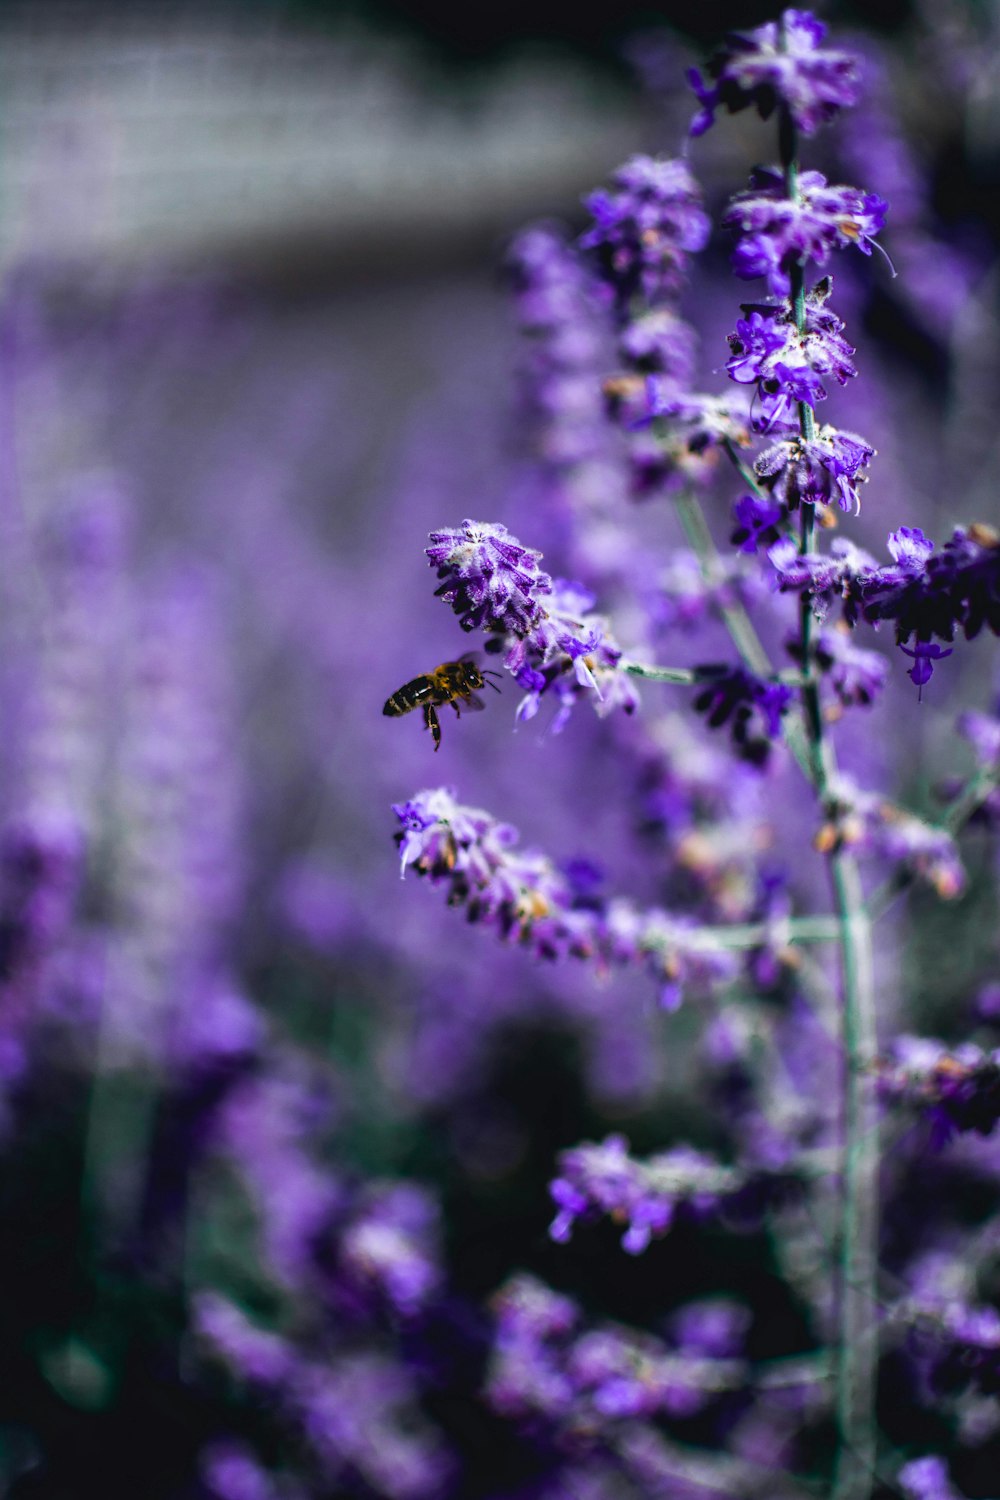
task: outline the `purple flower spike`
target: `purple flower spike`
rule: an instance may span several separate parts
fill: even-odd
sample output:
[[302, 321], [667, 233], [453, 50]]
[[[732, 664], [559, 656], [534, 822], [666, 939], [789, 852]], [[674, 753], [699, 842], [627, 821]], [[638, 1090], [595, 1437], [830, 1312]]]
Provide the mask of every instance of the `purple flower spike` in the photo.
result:
[[858, 100], [860, 79], [855, 58], [849, 53], [822, 47], [827, 28], [810, 13], [789, 8], [778, 22], [770, 22], [745, 35], [729, 36], [726, 47], [709, 62], [708, 71], [715, 87], [705, 82], [696, 68], [687, 75], [702, 107], [692, 120], [690, 134], [700, 136], [713, 124], [715, 111], [722, 106], [732, 114], [751, 106], [766, 120], [780, 102], [785, 105], [799, 130], [811, 136], [843, 108], [853, 106]]
[[541, 597], [551, 592], [551, 579], [537, 567], [542, 554], [519, 544], [502, 524], [465, 521], [461, 527], [431, 533], [426, 555], [442, 582], [437, 594], [451, 604], [464, 630], [484, 629], [525, 636], [542, 615]]
[[559, 703], [552, 730], [560, 730], [577, 700], [588, 697], [600, 718], [618, 709], [632, 714], [640, 702], [633, 680], [618, 669], [622, 654], [603, 617], [592, 613], [595, 597], [578, 583], [554, 579], [537, 567], [541, 554], [523, 546], [501, 525], [466, 521], [461, 528], [432, 533], [426, 555], [444, 582], [436, 592], [452, 605], [466, 631], [479, 626], [495, 637], [487, 649], [504, 652], [503, 663], [526, 693], [517, 710], [517, 720], [529, 720], [537, 713], [543, 693]]
[[396, 836], [401, 849], [403, 874], [409, 865], [433, 883], [447, 886], [449, 905], [465, 907], [469, 920], [495, 928], [504, 937], [551, 961], [570, 957], [591, 961], [602, 971], [614, 966], [644, 966], [656, 981], [708, 993], [735, 977], [734, 957], [692, 925], [657, 908], [641, 910], [624, 899], [606, 900], [558, 868], [542, 852], [517, 849], [517, 832], [484, 811], [460, 805], [450, 791], [440, 788], [419, 793], [409, 802], [393, 806], [402, 828]]
[[688, 253], [700, 251], [708, 240], [711, 225], [701, 206], [701, 191], [685, 162], [680, 160], [635, 156], [613, 175], [613, 189], [596, 191], [585, 200], [595, 225], [581, 238], [581, 247], [597, 251], [602, 274], [614, 290], [621, 308], [639, 291], [650, 303], [682, 289]]

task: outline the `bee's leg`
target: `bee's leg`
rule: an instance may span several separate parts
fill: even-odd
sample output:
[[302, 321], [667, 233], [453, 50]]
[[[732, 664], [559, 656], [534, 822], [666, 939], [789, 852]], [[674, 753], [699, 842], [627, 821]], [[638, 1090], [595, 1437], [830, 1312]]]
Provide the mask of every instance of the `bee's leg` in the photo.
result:
[[441, 741], [441, 732], [440, 723], [434, 705], [428, 704], [423, 708], [425, 727], [431, 731], [434, 742], [434, 748], [435, 752], [439, 749]]
[[456, 714], [456, 716], [460, 718], [461, 714], [460, 703], [458, 698], [451, 699], [451, 704]]

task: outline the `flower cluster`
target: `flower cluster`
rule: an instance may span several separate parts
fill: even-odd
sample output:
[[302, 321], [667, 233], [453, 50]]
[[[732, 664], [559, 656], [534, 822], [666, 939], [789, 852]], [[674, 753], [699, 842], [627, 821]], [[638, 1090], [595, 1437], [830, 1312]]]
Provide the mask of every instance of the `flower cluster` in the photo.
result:
[[845, 539], [834, 541], [829, 554], [800, 554], [791, 538], [783, 538], [768, 549], [768, 557], [777, 574], [777, 588], [796, 592], [812, 601], [815, 612], [822, 617], [836, 597], [842, 601], [844, 618], [850, 626], [862, 618], [875, 627], [885, 621], [893, 622], [897, 643], [914, 662], [909, 674], [918, 688], [929, 682], [935, 661], [951, 654], [951, 648], [941, 647], [931, 637], [952, 642], [959, 628], [970, 640], [985, 626], [1000, 635], [1000, 536], [991, 528], [977, 524], [957, 529], [939, 553], [919, 528], [902, 527], [890, 534], [887, 546], [893, 562], [884, 566]]
[[991, 1133], [1000, 1119], [1000, 1049], [989, 1053], [969, 1041], [952, 1048], [937, 1039], [902, 1035], [894, 1040], [889, 1056], [880, 1062], [878, 1072], [880, 1090], [884, 1098], [895, 1103], [902, 1103], [926, 1113], [933, 1125], [935, 1138], [940, 1141], [947, 1140], [952, 1134], [973, 1131], [985, 1136]]
[[959, 1493], [951, 1483], [944, 1460], [937, 1456], [928, 1455], [907, 1463], [898, 1471], [897, 1481], [908, 1500], [961, 1500]]
[[[733, 743], [741, 757], [758, 766], [767, 762], [773, 742], [781, 735], [782, 718], [795, 698], [792, 689], [780, 683], [764, 681], [744, 668], [719, 667], [693, 701], [695, 710], [705, 715], [708, 726], [713, 729], [728, 724]], [[711, 669], [701, 668], [704, 674]]]
[[882, 797], [863, 790], [847, 777], [841, 775], [830, 789], [829, 820], [821, 827], [815, 841], [817, 848], [824, 852], [841, 846], [884, 859], [930, 884], [943, 899], [953, 898], [965, 888], [966, 878], [954, 839], [945, 828], [935, 826]]
[[595, 224], [581, 239], [582, 248], [596, 251], [604, 277], [614, 289], [624, 311], [635, 292], [641, 292], [650, 302], [676, 292], [682, 287], [687, 255], [702, 249], [709, 238], [710, 223], [702, 208], [700, 190], [685, 162], [637, 155], [615, 172], [612, 189], [593, 192], [585, 202]]
[[560, 702], [553, 728], [561, 728], [574, 703], [582, 696], [589, 697], [600, 717], [619, 707], [631, 714], [639, 702], [634, 685], [618, 668], [622, 655], [603, 618], [593, 613], [594, 596], [580, 585], [552, 579], [537, 566], [542, 554], [523, 547], [501, 524], [465, 521], [461, 527], [432, 533], [426, 555], [442, 581], [437, 594], [452, 605], [464, 630], [483, 628], [491, 637], [488, 649], [504, 652], [504, 664], [527, 694], [518, 707], [518, 719], [533, 718], [544, 692]]
[[732, 1302], [687, 1306], [675, 1320], [674, 1347], [662, 1339], [612, 1324], [587, 1327], [577, 1304], [523, 1273], [503, 1285], [493, 1299], [496, 1329], [487, 1386], [491, 1406], [505, 1417], [554, 1424], [563, 1439], [577, 1444], [612, 1435], [619, 1421], [658, 1416], [688, 1418], [706, 1409], [714, 1399], [745, 1384], [747, 1366], [737, 1356], [746, 1311]]
[[912, 1346], [932, 1389], [938, 1397], [959, 1394], [970, 1387], [994, 1399], [1000, 1394], [1000, 1311], [990, 1305], [966, 1302], [962, 1297], [930, 1294], [904, 1300], [898, 1313], [910, 1325]]
[[761, 1183], [736, 1166], [728, 1166], [688, 1146], [679, 1146], [641, 1161], [631, 1156], [626, 1138], [614, 1134], [601, 1143], [581, 1145], [561, 1153], [559, 1160], [560, 1174], [549, 1186], [558, 1211], [549, 1232], [553, 1239], [565, 1243], [579, 1221], [605, 1217], [625, 1228], [621, 1245], [631, 1255], [642, 1253], [653, 1239], [665, 1235], [680, 1215], [700, 1219], [716, 1212], [725, 1205], [738, 1210], [741, 1200], [758, 1199]]
[[842, 385], [858, 373], [850, 358], [855, 351], [843, 337], [844, 322], [826, 306], [832, 285], [827, 277], [806, 293], [804, 327], [799, 329], [791, 303], [741, 305], [746, 317], [738, 321], [735, 332], [729, 336], [730, 356], [725, 369], [737, 384], [756, 385], [760, 406], [756, 424], [764, 432], [796, 419], [800, 403], [813, 408], [828, 395], [822, 380], [832, 378]]
[[[883, 655], [856, 645], [848, 628], [839, 622], [835, 627], [819, 630], [811, 644], [811, 658], [818, 670], [829, 683], [842, 706], [871, 706], [884, 688], [890, 665]], [[793, 659], [801, 660], [802, 653], [798, 638], [793, 638], [786, 647]]]
[[888, 205], [875, 194], [866, 194], [853, 187], [829, 185], [822, 173], [812, 171], [799, 174], [795, 199], [788, 196], [784, 175], [777, 168], [758, 168], [751, 177], [750, 189], [734, 195], [722, 223], [739, 234], [733, 257], [734, 273], [744, 280], [767, 277], [769, 292], [780, 297], [790, 293], [790, 267], [810, 261], [822, 269], [827, 263], [832, 251], [853, 245], [870, 256], [872, 239], [883, 228]]
[[487, 812], [459, 804], [451, 792], [442, 788], [422, 792], [393, 809], [402, 827], [398, 837], [403, 875], [410, 865], [433, 883], [446, 886], [449, 905], [463, 906], [470, 920], [495, 927], [503, 937], [516, 941], [544, 959], [575, 957], [601, 966], [643, 964], [660, 984], [664, 1004], [675, 1005], [684, 986], [702, 990], [733, 978], [736, 968], [732, 955], [696, 926], [655, 909], [643, 911], [623, 899], [603, 901], [575, 884], [571, 872], [561, 872], [542, 852], [517, 850], [517, 832], [509, 825], [499, 823]]
[[713, 124], [715, 111], [722, 106], [732, 114], [753, 105], [765, 120], [782, 104], [803, 134], [812, 135], [841, 109], [857, 103], [860, 82], [857, 61], [852, 54], [823, 46], [827, 28], [810, 13], [789, 8], [779, 22], [769, 22], [746, 35], [733, 35], [707, 66], [714, 86], [707, 84], [695, 68], [687, 75], [702, 107], [691, 123], [691, 135], [701, 135]]
[[861, 472], [875, 455], [875, 450], [857, 435], [840, 431], [824, 423], [810, 439], [797, 434], [780, 440], [759, 454], [754, 463], [754, 471], [774, 499], [791, 512], [801, 504], [820, 506], [838, 503], [842, 510], [860, 512], [859, 486], [869, 477]]
[[530, 426], [534, 456], [563, 493], [570, 485], [585, 492], [589, 479], [614, 483], [607, 472], [600, 378], [607, 365], [610, 341], [599, 286], [556, 227], [543, 224], [524, 231], [514, 240], [507, 257], [508, 273], [513, 286], [516, 316], [527, 345], [520, 375], [523, 414]]

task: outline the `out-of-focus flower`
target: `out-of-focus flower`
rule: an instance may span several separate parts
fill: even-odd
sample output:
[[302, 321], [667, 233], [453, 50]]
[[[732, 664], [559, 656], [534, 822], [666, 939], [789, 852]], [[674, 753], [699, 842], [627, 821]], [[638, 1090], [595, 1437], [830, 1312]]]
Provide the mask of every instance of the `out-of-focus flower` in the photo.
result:
[[747, 1176], [738, 1168], [726, 1165], [688, 1146], [680, 1146], [641, 1161], [631, 1155], [626, 1138], [614, 1134], [601, 1143], [582, 1145], [560, 1153], [560, 1174], [549, 1187], [558, 1210], [550, 1230], [551, 1237], [562, 1243], [569, 1239], [578, 1221], [602, 1216], [625, 1226], [622, 1247], [631, 1255], [645, 1251], [652, 1239], [667, 1234], [679, 1213], [701, 1218], [747, 1189]]
[[897, 1472], [897, 1480], [908, 1500], [962, 1500], [961, 1496], [951, 1483], [945, 1461], [937, 1456], [929, 1455], [908, 1462]]
[[953, 898], [965, 888], [966, 878], [954, 839], [946, 828], [936, 827], [875, 793], [864, 791], [844, 775], [831, 788], [831, 808], [835, 813], [834, 819], [822, 826], [816, 838], [816, 847], [825, 852], [840, 845], [889, 860], [929, 883], [943, 899]]
[[695, 711], [704, 714], [710, 729], [728, 724], [733, 743], [742, 757], [754, 765], [766, 764], [773, 742], [781, 735], [781, 719], [793, 701], [794, 691], [783, 684], [763, 681], [744, 668], [719, 667], [718, 672], [697, 695], [694, 701]]
[[880, 1064], [878, 1072], [880, 1092], [887, 1099], [926, 1111], [933, 1123], [935, 1136], [940, 1143], [956, 1132], [974, 1131], [981, 1135], [991, 1134], [1000, 1118], [1000, 1050], [989, 1053], [969, 1041], [951, 1048], [937, 1039], [903, 1035], [894, 1039], [887, 1058]]
[[596, 250], [601, 273], [612, 287], [622, 309], [638, 291], [651, 303], [682, 288], [688, 254], [701, 250], [709, 239], [710, 223], [701, 206], [701, 191], [687, 164], [681, 160], [636, 156], [619, 168], [613, 178], [613, 188], [592, 193], [585, 202], [595, 224], [581, 239], [581, 247]]

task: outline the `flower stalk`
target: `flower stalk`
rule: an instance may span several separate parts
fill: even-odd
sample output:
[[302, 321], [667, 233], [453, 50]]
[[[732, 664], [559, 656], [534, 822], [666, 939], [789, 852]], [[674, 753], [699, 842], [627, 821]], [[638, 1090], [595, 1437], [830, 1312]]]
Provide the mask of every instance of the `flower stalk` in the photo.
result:
[[[839, 841], [826, 855], [838, 925], [842, 985], [841, 1006], [842, 1077], [842, 1158], [835, 1363], [835, 1417], [838, 1443], [832, 1500], [866, 1500], [876, 1459], [875, 1388], [877, 1369], [877, 1338], [872, 1329], [877, 1287], [878, 1208], [878, 1119], [872, 1064], [877, 1052], [871, 925], [857, 861]], [[834, 749], [825, 731], [814, 665], [811, 600], [805, 596], [800, 602], [799, 651], [804, 678], [801, 695], [817, 796], [826, 804], [837, 768]], [[799, 179], [797, 129], [788, 108], [780, 111], [780, 146], [787, 196], [797, 202]], [[806, 334], [805, 265], [800, 259], [790, 268], [790, 298], [798, 334]], [[800, 506], [799, 556], [810, 556], [814, 546], [815, 506], [803, 502]], [[799, 429], [804, 443], [815, 438], [814, 413], [808, 401], [798, 401]]]

